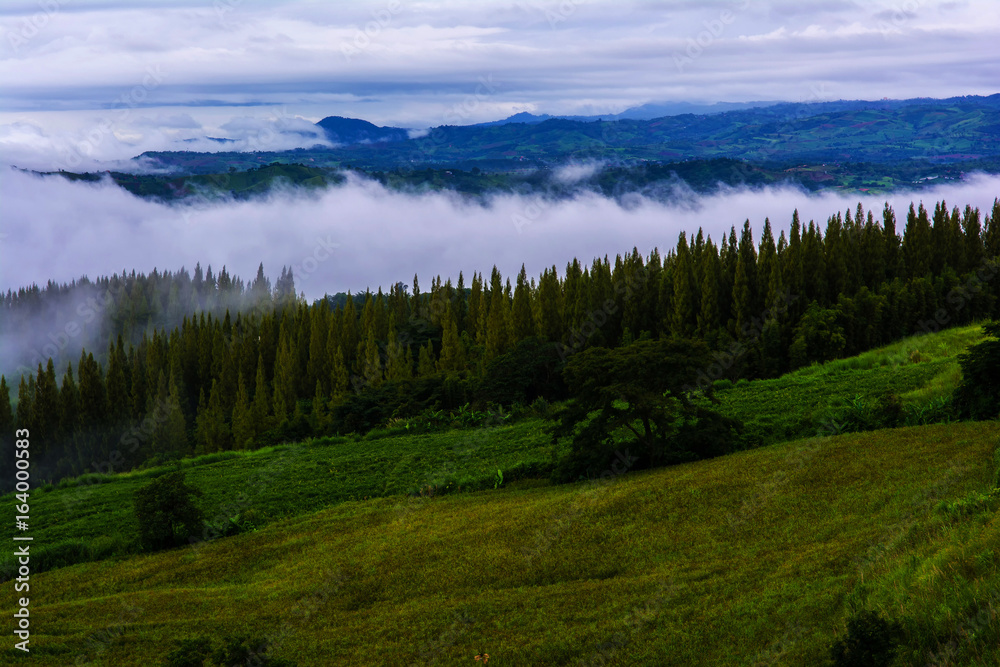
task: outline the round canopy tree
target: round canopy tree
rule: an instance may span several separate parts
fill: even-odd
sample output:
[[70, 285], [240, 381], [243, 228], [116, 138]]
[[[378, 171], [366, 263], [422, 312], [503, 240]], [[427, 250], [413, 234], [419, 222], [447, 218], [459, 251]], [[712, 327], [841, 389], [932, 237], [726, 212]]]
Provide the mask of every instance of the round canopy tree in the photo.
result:
[[152, 551], [168, 548], [184, 543], [202, 527], [203, 515], [193, 499], [203, 494], [200, 490], [186, 484], [182, 472], [164, 474], [137, 491], [134, 502], [135, 515], [139, 525], [140, 538], [143, 548]]
[[[710, 349], [704, 342], [672, 338], [650, 341], [642, 341], [617, 349], [591, 348], [572, 357], [564, 368], [564, 377], [572, 400], [554, 417], [560, 421], [553, 429], [553, 438], [572, 436], [571, 452], [557, 467], [556, 477], [568, 482], [580, 475], [596, 475], [608, 469], [616, 455], [615, 447], [623, 441], [635, 443], [637, 467], [653, 467], [714, 456], [731, 451], [740, 423], [692, 401], [698, 377], [713, 363]], [[717, 402], [708, 386], [703, 394], [713, 402]]]

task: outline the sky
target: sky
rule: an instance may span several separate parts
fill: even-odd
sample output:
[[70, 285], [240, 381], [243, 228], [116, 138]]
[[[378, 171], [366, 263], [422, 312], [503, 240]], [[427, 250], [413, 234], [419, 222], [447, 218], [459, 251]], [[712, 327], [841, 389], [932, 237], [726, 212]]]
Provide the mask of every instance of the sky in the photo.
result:
[[146, 149], [210, 149], [205, 136], [234, 138], [246, 149], [281, 149], [323, 141], [310, 125], [325, 116], [340, 115], [414, 129], [496, 120], [521, 111], [556, 114], [601, 114], [655, 101], [728, 102], [937, 97], [996, 93], [1000, 75], [995, 40], [1000, 31], [1000, 15], [993, 0], [777, 0], [770, 2], [751, 0], [617, 0], [417, 1], [145, 0], [3, 0], [0, 13], [0, 161], [32, 168], [128, 159]]
[[[638, 199], [631, 207], [590, 196], [552, 206], [534, 198], [500, 197], [485, 206], [465, 204], [446, 195], [391, 194], [360, 180], [318, 195], [287, 192], [248, 202], [167, 206], [139, 199], [109, 184], [86, 185], [29, 176], [2, 165], [38, 169], [120, 169], [142, 151], [155, 149], [218, 150], [206, 137], [235, 139], [226, 149], [277, 150], [324, 141], [312, 124], [327, 115], [342, 115], [413, 129], [498, 119], [522, 111], [556, 114], [601, 114], [649, 102], [813, 101], [995, 94], [1000, 78], [996, 46], [1000, 18], [993, 1], [718, 0], [645, 2], [624, 0], [410, 1], [106, 0], [2, 0], [0, 15], [0, 290], [118, 272], [214, 265], [250, 278], [262, 260], [272, 280], [284, 265], [297, 266], [297, 283], [308, 296], [411, 282], [414, 273], [455, 278], [498, 265], [507, 276], [525, 263], [531, 275], [573, 259], [672, 247], [679, 232], [703, 226], [715, 236], [748, 218], [757, 231], [767, 216], [783, 227], [795, 208], [818, 222], [857, 203], [856, 198], [815, 197], [796, 190], [731, 191], [703, 201], [686, 197], [673, 206]], [[899, 206], [943, 196], [953, 205], [971, 203], [988, 210], [1000, 188], [997, 179], [975, 179], [936, 193], [898, 194]], [[591, 166], [578, 165], [561, 174], [569, 179]], [[865, 199], [865, 205], [881, 211], [883, 197]], [[517, 215], [533, 224], [518, 230]]]

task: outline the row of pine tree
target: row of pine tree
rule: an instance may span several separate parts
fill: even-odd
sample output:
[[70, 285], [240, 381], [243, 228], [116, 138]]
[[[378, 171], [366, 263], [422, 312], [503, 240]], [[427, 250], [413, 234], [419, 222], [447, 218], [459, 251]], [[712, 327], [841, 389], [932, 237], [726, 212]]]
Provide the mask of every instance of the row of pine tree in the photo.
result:
[[[588, 267], [574, 259], [560, 276], [554, 266], [529, 279], [523, 267], [513, 282], [494, 268], [489, 276], [474, 273], [470, 285], [434, 277], [429, 292], [396, 284], [388, 291], [320, 300], [310, 306], [295, 297], [291, 271], [284, 271], [273, 291], [260, 269], [250, 286], [228, 276], [207, 280], [197, 268], [194, 280], [172, 282], [165, 310], [189, 303], [177, 326], [133, 334], [139, 318], [111, 318], [109, 344], [97, 355], [85, 349], [76, 362], [60, 368], [51, 358], [17, 380], [15, 410], [6, 377], [0, 377], [0, 434], [12, 434], [14, 426], [31, 430], [33, 463], [50, 480], [91, 470], [125, 470], [157, 456], [182, 456], [258, 446], [272, 432], [295, 419], [317, 434], [338, 431], [334, 410], [350, 396], [383, 384], [436, 376], [476, 377], [524, 340], [535, 339], [557, 343], [562, 357], [589, 346], [620, 346], [639, 339], [675, 336], [704, 339], [719, 350], [740, 350], [726, 367], [726, 378], [773, 376], [808, 363], [856, 353], [926, 329], [1000, 316], [1000, 281], [990, 281], [1000, 270], [1000, 203], [983, 220], [978, 209], [910, 206], [901, 236], [892, 209], [886, 205], [879, 219], [862, 208], [829, 217], [825, 227], [799, 222], [797, 211], [777, 239], [767, 219], [756, 244], [748, 220], [738, 234], [734, 227], [718, 244], [701, 233], [680, 235], [676, 247], [662, 257], [657, 250], [595, 259]], [[23, 309], [42, 309], [45, 294], [65, 288], [50, 285], [46, 291], [23, 290], [4, 299], [4, 317], [23, 317]], [[115, 313], [149, 307], [149, 293], [137, 287], [135, 299]], [[148, 277], [132, 275], [132, 285], [149, 285]], [[232, 313], [218, 305], [239, 303]]]

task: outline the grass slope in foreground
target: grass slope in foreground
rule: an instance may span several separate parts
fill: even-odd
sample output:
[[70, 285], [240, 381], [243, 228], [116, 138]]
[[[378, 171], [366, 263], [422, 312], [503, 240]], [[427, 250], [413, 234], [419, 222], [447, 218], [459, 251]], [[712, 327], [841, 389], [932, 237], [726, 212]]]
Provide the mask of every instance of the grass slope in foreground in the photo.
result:
[[[569, 485], [434, 497], [400, 510], [398, 497], [351, 502], [202, 547], [70, 567], [31, 578], [34, 664], [156, 665], [179, 638], [240, 632], [277, 637], [275, 655], [311, 665], [472, 664], [475, 654], [490, 653], [490, 665], [687, 665], [822, 664], [851, 606], [876, 609], [902, 622], [915, 645], [900, 664], [926, 664], [928, 653], [974, 619], [1000, 583], [995, 547], [1000, 541], [995, 502], [974, 500], [996, 483], [995, 454], [1000, 424], [991, 422], [916, 427], [802, 440], [666, 469], [625, 475], [604, 486]], [[955, 648], [966, 656], [960, 664], [996, 665], [999, 658], [995, 610], [992, 625]], [[940, 499], [970, 499], [945, 511], [935, 508]], [[12, 648], [3, 662], [13, 664]]]
[[[493, 427], [450, 430], [423, 434], [378, 430], [363, 437], [321, 438], [254, 451], [215, 453], [181, 462], [189, 483], [205, 492], [201, 504], [212, 524], [224, 527], [234, 516], [260, 527], [278, 520], [306, 514], [346, 501], [405, 494], [493, 488], [500, 469], [505, 483], [551, 469], [553, 451], [545, 422], [536, 418]], [[916, 408], [952, 392], [960, 376], [956, 356], [984, 338], [978, 325], [913, 337], [858, 356], [811, 366], [771, 380], [716, 384], [723, 412], [745, 422], [744, 449], [825, 433], [832, 420], [840, 423], [842, 410], [857, 394], [870, 403], [889, 390], [899, 393]], [[61, 482], [57, 488], [32, 492], [34, 573], [84, 561], [126, 556], [139, 550], [135, 542], [138, 529], [131, 506], [136, 491], [155, 477], [173, 469], [169, 466], [114, 475], [89, 475]], [[2, 564], [7, 580], [16, 567], [13, 557]]]

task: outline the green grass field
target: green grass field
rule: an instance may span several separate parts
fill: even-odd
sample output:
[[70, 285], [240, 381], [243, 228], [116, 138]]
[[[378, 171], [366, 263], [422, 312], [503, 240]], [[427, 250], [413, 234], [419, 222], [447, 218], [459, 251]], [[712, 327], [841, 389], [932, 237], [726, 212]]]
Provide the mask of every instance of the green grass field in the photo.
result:
[[771, 380], [741, 381], [734, 385], [726, 381], [716, 382], [716, 394], [721, 401], [720, 411], [744, 422], [746, 429], [743, 438], [746, 447], [753, 447], [805, 437], [828, 431], [832, 420], [857, 396], [870, 403], [889, 393], [897, 393], [916, 419], [931, 401], [951, 394], [961, 377], [956, 357], [970, 346], [982, 341], [981, 327], [977, 325], [946, 330], [935, 334], [918, 335], [858, 356], [810, 366]]
[[[995, 548], [1000, 536], [994, 510], [952, 519], [934, 508], [940, 499], [958, 499], [986, 489], [993, 480], [992, 456], [1000, 434], [1000, 424], [969, 423], [910, 428], [799, 441], [663, 470], [625, 475], [604, 485], [514, 488], [408, 501], [398, 497], [348, 502], [251, 533], [165, 553], [75, 566], [33, 577], [36, 665], [71, 665], [81, 655], [95, 665], [156, 664], [177, 638], [245, 632], [276, 637], [276, 655], [295, 658], [300, 665], [475, 664], [472, 657], [485, 651], [495, 665], [611, 664], [620, 665], [690, 665], [821, 664], [851, 602], [880, 610], [904, 621], [928, 645], [916, 648], [922, 659], [953, 621], [975, 616], [976, 606], [1000, 580]], [[990, 650], [982, 633], [968, 649], [983, 652], [983, 666], [998, 658], [995, 627]]]
[[[253, 451], [216, 454], [182, 461], [188, 483], [203, 491], [201, 502], [209, 521], [226, 523], [229, 517], [242, 515], [258, 526], [352, 500], [410, 494], [440, 494], [494, 487], [498, 469], [505, 472], [505, 480], [546, 468], [551, 458], [551, 445], [542, 420], [528, 420], [511, 425], [425, 434], [378, 437], [321, 439]], [[58, 563], [64, 554], [88, 553], [77, 560], [126, 555], [139, 551], [133, 541], [138, 531], [132, 509], [132, 495], [153, 477], [175, 469], [162, 467], [118, 475], [87, 475], [47, 491], [35, 491], [31, 496], [33, 534], [39, 555], [34, 568], [47, 561]]]
[[[134, 491], [171, 467], [106, 477], [99, 485], [85, 480], [32, 494], [33, 555], [81, 550], [98, 559], [31, 576], [32, 661], [40, 665], [161, 665], [177, 639], [240, 633], [270, 637], [274, 654], [305, 665], [478, 664], [473, 656], [487, 652], [493, 665], [822, 665], [853, 610], [872, 609], [902, 623], [907, 648], [895, 665], [1000, 665], [1000, 524], [997, 520], [1000, 423], [954, 423], [800, 439], [656, 471], [608, 473], [609, 481], [557, 486], [530, 477], [551, 462], [552, 447], [541, 420], [529, 419], [509, 425], [417, 435], [380, 432], [366, 438], [329, 439], [184, 461], [188, 482], [204, 491], [203, 506], [211, 520], [243, 512], [260, 529], [154, 555], [135, 555]], [[783, 378], [719, 388], [724, 409], [747, 420], [749, 430], [807, 436], [856, 394], [890, 389], [918, 403], [953, 388], [955, 356], [980, 337], [976, 326], [909, 340], [859, 357], [800, 370]], [[5, 646], [0, 664], [20, 664], [23, 654]]]

